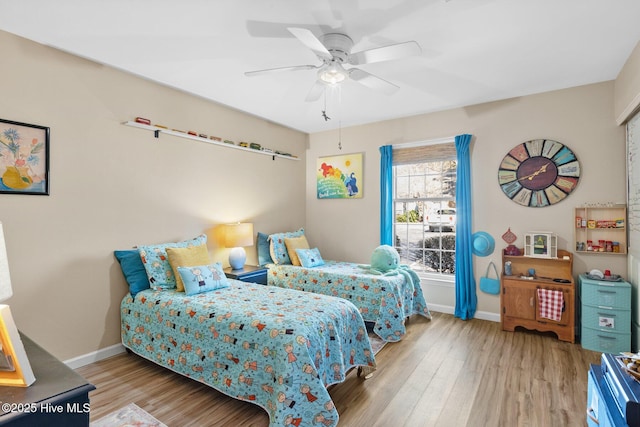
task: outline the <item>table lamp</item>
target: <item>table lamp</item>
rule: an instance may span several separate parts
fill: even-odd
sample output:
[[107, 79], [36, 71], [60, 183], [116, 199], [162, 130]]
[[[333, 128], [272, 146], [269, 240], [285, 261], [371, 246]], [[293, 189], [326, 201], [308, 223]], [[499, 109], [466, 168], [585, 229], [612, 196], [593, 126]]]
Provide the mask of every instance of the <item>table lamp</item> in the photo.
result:
[[[35, 380], [34, 376], [18, 331], [11, 314], [10, 307], [5, 304], [0, 304], [0, 386], [13, 386], [26, 387], [32, 384]], [[3, 302], [12, 296], [12, 289], [7, 255], [2, 225], [0, 221], [0, 302]]]
[[253, 223], [239, 223], [227, 224], [225, 228], [225, 247], [232, 248], [229, 254], [229, 264], [233, 270], [239, 270], [243, 268], [246, 260], [246, 253], [244, 247], [253, 245]]

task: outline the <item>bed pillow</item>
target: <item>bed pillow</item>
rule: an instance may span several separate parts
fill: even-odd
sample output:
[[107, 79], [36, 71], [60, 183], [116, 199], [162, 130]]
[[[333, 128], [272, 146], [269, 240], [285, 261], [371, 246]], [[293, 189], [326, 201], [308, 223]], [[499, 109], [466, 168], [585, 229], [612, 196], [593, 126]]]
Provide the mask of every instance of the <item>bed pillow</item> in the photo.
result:
[[260, 267], [273, 262], [270, 253], [269, 235], [259, 232], [257, 234], [257, 242], [258, 264]]
[[207, 236], [203, 234], [193, 239], [185, 241], [173, 243], [167, 243], [155, 245], [147, 245], [139, 246], [139, 253], [146, 270], [151, 288], [155, 290], [174, 289], [176, 286], [176, 281], [165, 250], [169, 247], [188, 247], [205, 244], [207, 240]]
[[136, 294], [141, 291], [150, 288], [149, 281], [145, 268], [143, 264], [138, 250], [134, 249], [132, 250], [118, 250], [114, 251], [114, 254], [119, 263], [126, 281], [129, 286], [129, 291], [132, 297], [135, 298]]
[[325, 264], [317, 247], [312, 249], [296, 249], [296, 252], [303, 267], [308, 268], [324, 265]]
[[184, 287], [182, 279], [177, 270], [178, 267], [187, 267], [203, 265], [207, 265], [211, 262], [207, 248], [205, 244], [181, 248], [167, 248], [166, 250], [169, 262], [176, 281], [176, 290], [180, 292], [184, 292]]
[[302, 236], [290, 238], [285, 238], [285, 245], [292, 265], [297, 266], [302, 265], [296, 252], [297, 249], [309, 249], [309, 245], [306, 238], [303, 234]]
[[276, 233], [269, 236], [271, 258], [275, 264], [292, 264], [289, 256], [287, 250], [284, 240], [285, 238], [298, 237], [304, 235], [304, 229], [300, 228], [299, 230], [294, 232]]
[[223, 271], [222, 264], [218, 262], [213, 264], [187, 267], [178, 267], [177, 270], [183, 282], [186, 295], [193, 295], [229, 287], [230, 284]]

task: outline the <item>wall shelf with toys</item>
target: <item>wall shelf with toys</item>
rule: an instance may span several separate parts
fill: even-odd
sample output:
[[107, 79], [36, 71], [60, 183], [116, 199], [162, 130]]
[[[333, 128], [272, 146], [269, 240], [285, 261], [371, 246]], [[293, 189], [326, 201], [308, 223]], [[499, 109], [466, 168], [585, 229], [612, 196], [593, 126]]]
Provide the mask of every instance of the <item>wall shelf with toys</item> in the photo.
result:
[[[165, 127], [156, 125], [143, 123], [136, 121], [127, 121], [122, 124], [124, 125], [134, 127], [145, 130], [154, 132], [154, 136], [158, 138], [160, 134], [165, 134], [196, 141], [203, 142], [218, 146], [250, 152], [255, 154], [259, 154], [271, 156], [274, 161], [276, 157], [291, 160], [299, 160], [299, 158], [287, 153], [283, 153], [260, 147], [256, 144], [244, 146], [237, 145], [231, 141], [225, 142], [221, 139], [212, 139], [205, 135], [192, 133], [169, 129]], [[251, 146], [257, 147], [252, 149]]]
[[576, 253], [611, 255], [627, 255], [627, 214], [626, 205], [620, 204], [604, 203], [606, 204], [590, 204], [580, 207], [575, 207], [575, 243]]

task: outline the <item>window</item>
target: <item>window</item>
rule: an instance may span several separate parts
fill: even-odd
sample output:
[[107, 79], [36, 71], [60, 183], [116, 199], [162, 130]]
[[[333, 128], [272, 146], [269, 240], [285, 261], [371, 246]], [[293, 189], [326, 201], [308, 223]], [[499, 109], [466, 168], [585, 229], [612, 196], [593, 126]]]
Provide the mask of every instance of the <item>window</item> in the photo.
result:
[[449, 276], [455, 274], [455, 245], [456, 211], [455, 200], [457, 163], [454, 142], [393, 148], [393, 194], [395, 246], [401, 257], [401, 263], [410, 265], [415, 271], [429, 275]]

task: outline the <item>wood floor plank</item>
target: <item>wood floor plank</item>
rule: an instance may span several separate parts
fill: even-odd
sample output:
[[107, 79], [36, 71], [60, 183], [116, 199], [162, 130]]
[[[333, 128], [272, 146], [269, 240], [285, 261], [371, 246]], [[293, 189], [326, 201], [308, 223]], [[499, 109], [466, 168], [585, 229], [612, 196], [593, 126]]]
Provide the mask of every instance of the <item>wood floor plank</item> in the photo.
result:
[[[344, 382], [330, 387], [329, 391], [340, 415], [340, 425], [349, 427], [390, 426], [424, 427], [431, 426], [502, 426], [507, 427], [586, 426], [587, 375], [590, 363], [600, 363], [600, 353], [584, 350], [580, 345], [558, 341], [553, 334], [532, 332], [519, 329], [514, 332], [502, 332], [499, 323], [475, 319], [464, 321], [447, 314], [433, 313], [432, 321], [413, 316], [407, 324], [407, 335], [401, 342], [387, 344], [376, 356], [378, 367], [372, 378], [365, 380], [351, 371]], [[269, 422], [266, 412], [258, 406], [230, 398], [196, 381], [171, 372], [135, 355], [123, 354], [80, 368], [76, 370], [98, 388], [90, 393], [92, 421], [133, 402], [170, 427], [195, 426], [244, 426], [267, 427]]]

